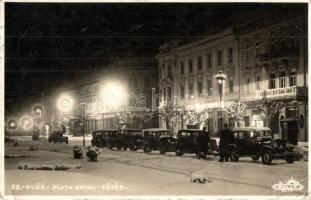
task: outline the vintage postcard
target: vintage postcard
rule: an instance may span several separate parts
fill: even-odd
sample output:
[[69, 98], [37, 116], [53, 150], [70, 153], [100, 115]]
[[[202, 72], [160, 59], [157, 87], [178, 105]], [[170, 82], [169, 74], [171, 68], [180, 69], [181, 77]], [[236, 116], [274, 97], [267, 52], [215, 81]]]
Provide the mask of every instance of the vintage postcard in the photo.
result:
[[308, 199], [308, 168], [308, 65], [309, 50], [308, 39], [308, 1], [296, 2], [146, 2], [54, 1], [43, 2], [1, 1], [1, 61], [3, 100], [3, 133], [1, 157], [1, 199], [182, 199]]

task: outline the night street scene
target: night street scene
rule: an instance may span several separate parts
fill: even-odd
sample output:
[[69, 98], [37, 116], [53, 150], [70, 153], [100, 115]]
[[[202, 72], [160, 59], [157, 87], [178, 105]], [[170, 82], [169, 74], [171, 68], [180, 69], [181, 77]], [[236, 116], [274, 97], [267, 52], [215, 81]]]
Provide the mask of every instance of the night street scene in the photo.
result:
[[190, 195], [214, 198], [221, 195], [224, 199], [244, 195], [257, 197], [269, 195], [271, 199], [289, 196], [293, 199], [308, 199], [308, 7], [307, 3], [131, 3], [21, 3], [5, 2], [5, 120], [4, 155], [4, 190], [0, 195], [15, 198], [19, 195], [50, 197], [68, 196], [131, 197], [127, 195], [170, 197], [182, 195], [185, 200]]

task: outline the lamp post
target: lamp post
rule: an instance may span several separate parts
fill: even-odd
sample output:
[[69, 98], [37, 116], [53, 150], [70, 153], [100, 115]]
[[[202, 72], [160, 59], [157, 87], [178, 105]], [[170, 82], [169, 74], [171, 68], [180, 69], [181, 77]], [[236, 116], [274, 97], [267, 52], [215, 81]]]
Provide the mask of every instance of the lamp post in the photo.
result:
[[37, 105], [33, 107], [33, 112], [37, 117], [38, 115], [37, 121], [37, 125], [36, 122], [35, 118], [34, 120], [34, 131], [36, 131], [36, 128], [39, 129], [39, 133], [41, 136], [41, 131], [40, 126], [42, 118], [43, 107], [41, 105]]
[[224, 82], [226, 78], [226, 75], [222, 72], [224, 71], [219, 71], [219, 73], [215, 75], [215, 79], [217, 80], [219, 87], [219, 110], [221, 115], [220, 116], [220, 133], [222, 130], [222, 107], [221, 109], [223, 98], [223, 88]]
[[[57, 105], [58, 109], [61, 111], [62, 115], [65, 115], [63, 114], [67, 113], [72, 110], [74, 103], [73, 98], [71, 96], [64, 94], [62, 95], [58, 98]], [[61, 116], [63, 117], [65, 116]]]
[[80, 104], [81, 108], [81, 112], [82, 124], [83, 138], [83, 146], [85, 146], [85, 108], [87, 104], [86, 103], [82, 103]]

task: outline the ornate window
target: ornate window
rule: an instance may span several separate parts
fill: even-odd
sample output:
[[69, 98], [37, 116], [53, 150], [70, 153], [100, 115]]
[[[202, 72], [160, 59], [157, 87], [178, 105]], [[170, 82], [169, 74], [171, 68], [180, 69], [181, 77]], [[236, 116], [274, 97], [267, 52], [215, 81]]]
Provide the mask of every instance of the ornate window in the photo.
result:
[[282, 88], [286, 87], [286, 83], [287, 81], [286, 80], [287, 76], [286, 78], [286, 74], [283, 70], [283, 72], [280, 72], [280, 78], [279, 76], [280, 80], [279, 78], [280, 82], [279, 85], [280, 83], [279, 87]]
[[180, 62], [180, 71], [181, 75], [184, 75], [184, 62]]
[[276, 87], [276, 77], [275, 73], [271, 73], [270, 75], [269, 88], [270, 89], [275, 89]]
[[189, 69], [189, 73], [192, 73], [193, 71], [193, 64], [192, 59], [189, 59], [188, 64]]
[[296, 72], [291, 72], [289, 78], [289, 86], [292, 87], [292, 86], [296, 86]]
[[202, 57], [201, 56], [197, 58], [197, 61], [198, 71], [202, 70]]

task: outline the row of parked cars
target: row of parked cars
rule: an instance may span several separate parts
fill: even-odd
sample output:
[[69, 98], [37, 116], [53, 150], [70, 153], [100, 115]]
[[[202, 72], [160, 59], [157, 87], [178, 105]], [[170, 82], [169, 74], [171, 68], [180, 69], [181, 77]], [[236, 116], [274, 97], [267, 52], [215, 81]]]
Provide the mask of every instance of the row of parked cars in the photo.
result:
[[[161, 154], [165, 154], [167, 152], [175, 152], [176, 156], [181, 156], [185, 153], [196, 154], [197, 158], [206, 158], [207, 155], [213, 155], [215, 156], [219, 154], [219, 139], [215, 138], [210, 138], [209, 133], [198, 129], [184, 129], [178, 131], [177, 135], [173, 135], [170, 131], [165, 129], [154, 128], [145, 130], [135, 129], [109, 129], [93, 131], [91, 142], [93, 146], [112, 149], [114, 148], [118, 150], [128, 150], [134, 151], [141, 149], [145, 152], [157, 151]], [[271, 130], [265, 127], [246, 127], [242, 128], [237, 128], [233, 129], [233, 138], [230, 147], [230, 159], [235, 162], [239, 161], [239, 157], [249, 156], [254, 160], [261, 159], [263, 164], [271, 164], [273, 159], [284, 159], [289, 163], [293, 163], [295, 159], [294, 146], [281, 139], [274, 139]]]

